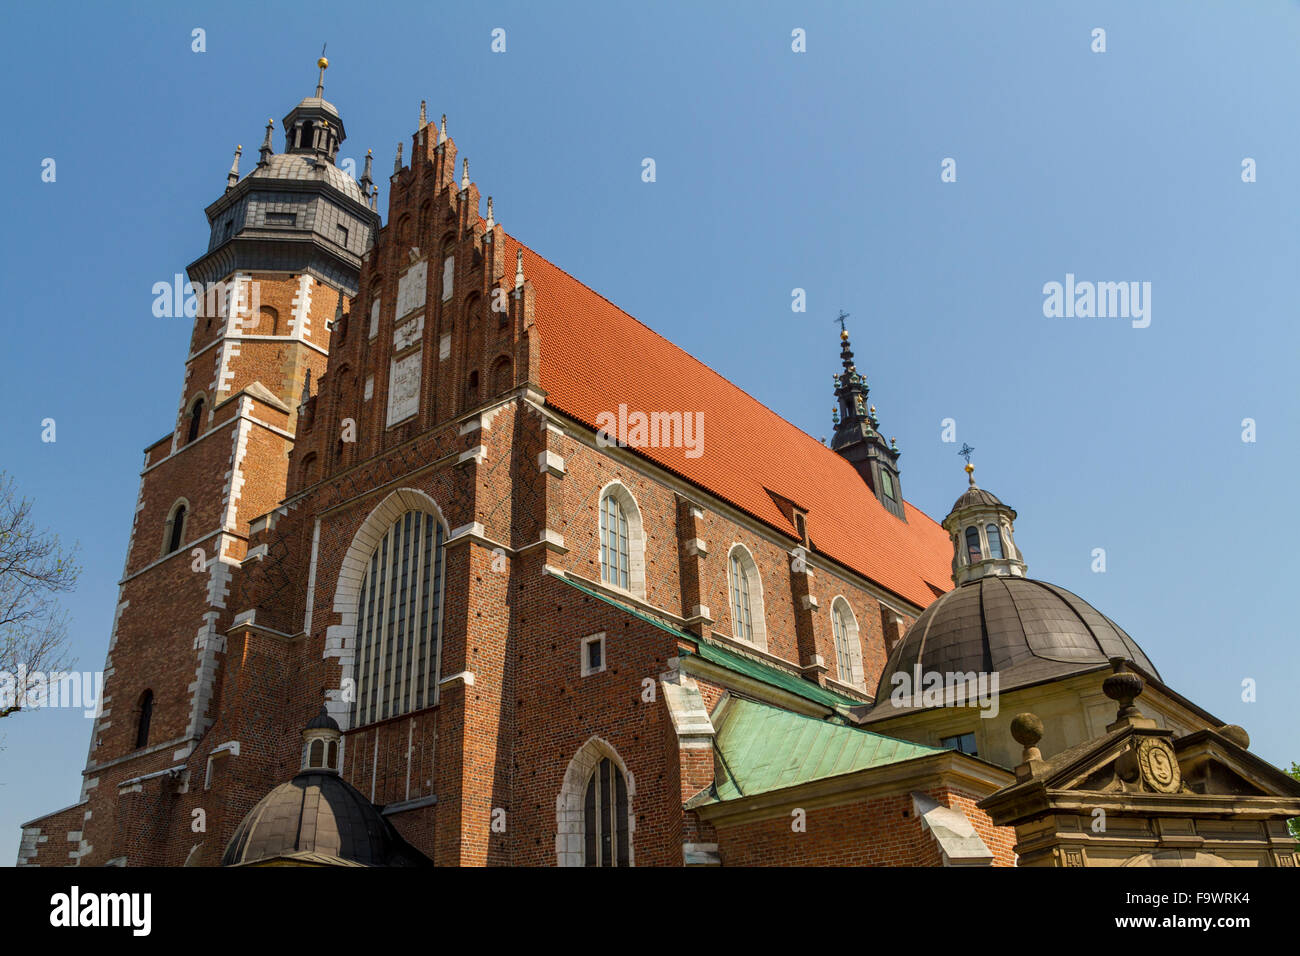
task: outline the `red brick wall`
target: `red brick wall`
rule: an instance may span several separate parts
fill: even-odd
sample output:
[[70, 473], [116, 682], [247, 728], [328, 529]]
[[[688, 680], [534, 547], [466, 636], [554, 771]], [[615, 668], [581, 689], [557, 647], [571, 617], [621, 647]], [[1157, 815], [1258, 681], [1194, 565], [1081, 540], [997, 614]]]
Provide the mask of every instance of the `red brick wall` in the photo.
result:
[[[723, 866], [809, 865], [814, 866], [941, 866], [943, 853], [931, 835], [925, 831], [908, 792], [806, 811], [806, 833], [792, 830], [793, 817], [789, 815], [730, 826], [718, 823], [717, 832]], [[974, 807], [975, 798], [965, 793], [944, 788], [925, 791], [935, 800], [964, 813], [993, 853], [995, 866], [1014, 866], [1014, 830], [994, 827], [987, 815]]]

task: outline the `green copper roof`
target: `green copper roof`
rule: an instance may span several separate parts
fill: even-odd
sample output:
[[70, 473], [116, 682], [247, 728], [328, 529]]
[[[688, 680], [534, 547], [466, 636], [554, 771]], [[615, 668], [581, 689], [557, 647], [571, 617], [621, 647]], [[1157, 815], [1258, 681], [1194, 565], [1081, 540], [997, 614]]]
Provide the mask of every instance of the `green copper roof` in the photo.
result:
[[797, 676], [709, 641], [692, 636], [699, 648], [694, 653], [702, 659], [831, 708], [861, 706], [863, 702], [843, 696]]
[[688, 805], [722, 802], [945, 752], [941, 749], [894, 739], [855, 727], [821, 720], [741, 698], [733, 698], [727, 705], [714, 745], [722, 758], [714, 793], [691, 800]]
[[671, 626], [664, 621], [605, 595], [570, 578], [562, 572], [547, 570], [547, 574], [559, 581], [581, 592], [628, 613], [656, 627], [685, 640], [698, 641], [698, 636], [681, 631]]
[[714, 664], [820, 704], [828, 708], [862, 706], [862, 701], [846, 697], [826, 689], [801, 677], [731, 650], [698, 635], [682, 631], [653, 616], [622, 603], [580, 583], [561, 573], [548, 572], [556, 579], [581, 592], [626, 612], [658, 628], [696, 645], [697, 651], [686, 651]]

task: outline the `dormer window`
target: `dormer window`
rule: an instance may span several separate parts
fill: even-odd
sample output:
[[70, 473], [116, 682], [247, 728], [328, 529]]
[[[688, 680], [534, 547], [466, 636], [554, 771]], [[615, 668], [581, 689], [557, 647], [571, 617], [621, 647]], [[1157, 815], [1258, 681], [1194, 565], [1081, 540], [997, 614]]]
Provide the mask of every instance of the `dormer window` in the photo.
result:
[[969, 527], [966, 531], [966, 538], [969, 564], [974, 564], [983, 560], [983, 554], [978, 529], [975, 527]]
[[896, 500], [896, 493], [892, 477], [889, 472], [882, 469], [880, 473], [882, 491], [885, 496], [892, 500]]

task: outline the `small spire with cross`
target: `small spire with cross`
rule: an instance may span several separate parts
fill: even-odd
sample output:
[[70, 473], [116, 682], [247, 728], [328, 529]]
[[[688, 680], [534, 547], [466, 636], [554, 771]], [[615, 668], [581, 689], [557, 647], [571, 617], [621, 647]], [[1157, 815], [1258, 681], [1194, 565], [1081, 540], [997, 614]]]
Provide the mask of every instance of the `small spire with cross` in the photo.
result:
[[974, 467], [970, 462], [970, 458], [975, 449], [974, 447], [970, 446], [966, 443], [963, 443], [962, 448], [958, 450], [957, 454], [965, 459], [966, 463], [964, 470], [968, 473], [969, 482], [972, 487], [975, 485], [973, 475]]

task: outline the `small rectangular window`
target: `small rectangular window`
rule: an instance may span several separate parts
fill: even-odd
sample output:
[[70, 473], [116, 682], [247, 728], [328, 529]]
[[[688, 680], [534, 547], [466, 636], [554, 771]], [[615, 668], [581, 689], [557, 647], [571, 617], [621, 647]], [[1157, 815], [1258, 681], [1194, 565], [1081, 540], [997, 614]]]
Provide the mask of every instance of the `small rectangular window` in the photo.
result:
[[268, 225], [296, 225], [296, 214], [291, 212], [268, 212], [266, 215], [266, 221]]
[[888, 498], [893, 499], [896, 497], [892, 478], [889, 473], [882, 470], [880, 473], [881, 477], [882, 487], [884, 493]]
[[941, 738], [940, 747], [947, 749], [952, 749], [971, 756], [978, 756], [974, 732]]
[[604, 647], [605, 633], [602, 632], [585, 638], [582, 642], [582, 655], [581, 660], [582, 676], [587, 676], [605, 671], [605, 651]]
[[349, 235], [348, 229], [344, 226], [340, 225], [336, 228], [338, 228], [340, 244], [346, 246], [348, 241]]

